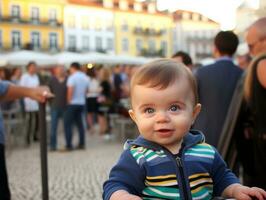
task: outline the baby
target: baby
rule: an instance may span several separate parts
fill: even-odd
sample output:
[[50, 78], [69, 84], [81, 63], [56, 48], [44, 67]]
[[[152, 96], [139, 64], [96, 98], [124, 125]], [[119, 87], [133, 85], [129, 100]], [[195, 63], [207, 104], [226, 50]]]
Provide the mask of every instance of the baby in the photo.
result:
[[255, 198], [262, 200], [266, 198], [266, 191], [255, 187], [251, 188], [240, 185], [238, 179], [228, 168], [216, 149], [204, 142], [204, 136], [200, 131], [190, 130], [190, 128], [201, 109], [201, 105], [198, 102], [196, 83], [192, 74], [185, 66], [170, 59], [160, 59], [149, 63], [139, 68], [132, 78], [130, 83], [131, 99], [132, 108], [129, 112], [130, 116], [137, 125], [140, 135], [136, 140], [127, 142], [125, 146], [126, 148], [122, 154], [118, 162], [111, 170], [109, 179], [104, 183], [103, 190], [104, 188], [103, 199], [110, 200], [171, 199], [210, 199], [216, 196], [221, 196], [225, 198], [232, 198], [245, 200]]

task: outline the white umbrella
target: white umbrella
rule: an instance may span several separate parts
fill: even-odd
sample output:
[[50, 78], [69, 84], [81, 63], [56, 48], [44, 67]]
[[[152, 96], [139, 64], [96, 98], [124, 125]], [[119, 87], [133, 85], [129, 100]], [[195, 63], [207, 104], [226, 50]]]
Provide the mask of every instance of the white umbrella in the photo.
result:
[[113, 55], [111, 56], [110, 54], [108, 62], [111, 64], [124, 64], [137, 65], [141, 65], [146, 63], [150, 61], [151, 59], [143, 57], [138, 57], [126, 55]]
[[105, 64], [111, 64], [110, 61], [111, 57], [112, 57], [111, 55], [95, 52], [88, 52], [90, 53], [85, 53], [81, 55], [84, 57], [83, 60], [84, 61], [87, 63]]
[[0, 54], [0, 67], [3, 67], [7, 65], [8, 63], [7, 58], [6, 60], [6, 55], [4, 54]]
[[53, 58], [54, 59], [55, 59], [57, 64], [64, 64], [68, 65], [72, 63], [73, 62], [85, 63], [84, 58], [84, 56], [82, 54], [78, 53], [64, 51], [62, 52], [61, 52], [52, 56]]
[[22, 51], [17, 51], [9, 53], [7, 53], [4, 57], [9, 65], [13, 65], [18, 66], [26, 65], [31, 61], [33, 61], [37, 63], [37, 65], [52, 65], [56, 63], [56, 62], [51, 55], [44, 53], [37, 52], [33, 51], [25, 50], [20, 50]]

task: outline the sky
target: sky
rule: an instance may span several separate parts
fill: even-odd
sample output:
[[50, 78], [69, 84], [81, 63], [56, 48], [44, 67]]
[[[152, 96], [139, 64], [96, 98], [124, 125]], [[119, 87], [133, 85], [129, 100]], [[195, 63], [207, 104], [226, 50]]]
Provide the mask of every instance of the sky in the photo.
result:
[[[221, 29], [224, 30], [231, 30], [235, 27], [236, 19], [235, 20], [236, 12], [235, 13], [236, 9], [244, 0], [161, 0], [157, 0], [158, 5], [157, 3], [159, 9], [161, 10], [170, 9], [170, 11], [174, 11], [177, 9], [192, 10], [190, 11], [198, 12], [220, 23], [221, 25]], [[255, 8], [260, 0], [245, 0], [249, 5]]]

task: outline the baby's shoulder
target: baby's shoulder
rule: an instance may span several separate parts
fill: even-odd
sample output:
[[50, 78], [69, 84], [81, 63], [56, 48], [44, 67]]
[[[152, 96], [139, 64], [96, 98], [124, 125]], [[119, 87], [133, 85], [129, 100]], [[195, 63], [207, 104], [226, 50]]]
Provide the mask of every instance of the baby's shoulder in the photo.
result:
[[167, 156], [163, 150], [156, 150], [141, 146], [135, 145], [133, 145], [128, 148], [130, 149], [128, 149], [132, 156], [134, 157], [138, 164], [140, 164], [144, 162], [151, 162], [151, 161], [167, 157]]

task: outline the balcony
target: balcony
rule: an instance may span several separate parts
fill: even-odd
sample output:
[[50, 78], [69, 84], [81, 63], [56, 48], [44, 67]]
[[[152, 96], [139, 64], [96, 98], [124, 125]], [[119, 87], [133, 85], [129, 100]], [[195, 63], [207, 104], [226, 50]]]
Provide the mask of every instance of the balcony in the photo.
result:
[[24, 24], [40, 26], [49, 26], [58, 27], [63, 27], [63, 25], [62, 23], [57, 21], [58, 20], [41, 19], [22, 18], [21, 17], [3, 16], [2, 16], [0, 18], [0, 23], [7, 23], [20, 24]]
[[15, 51], [22, 50], [28, 50], [42, 52], [57, 52], [61, 50], [61, 48], [56, 45], [50, 47], [49, 44], [45, 44], [45, 41], [40, 41], [42, 45], [38, 46], [37, 47], [30, 43], [17, 43], [12, 45], [11, 43], [1, 43], [0, 46], [0, 51], [3, 52]]
[[133, 32], [135, 32], [133, 33], [137, 35], [150, 36], [161, 36], [163, 34], [163, 30], [156, 30], [153, 28], [147, 28], [135, 27]]
[[141, 48], [140, 56], [149, 57], [165, 57], [166, 55], [165, 56], [165, 51], [162, 49], [155, 50], [151, 50], [144, 48], [142, 50]]

